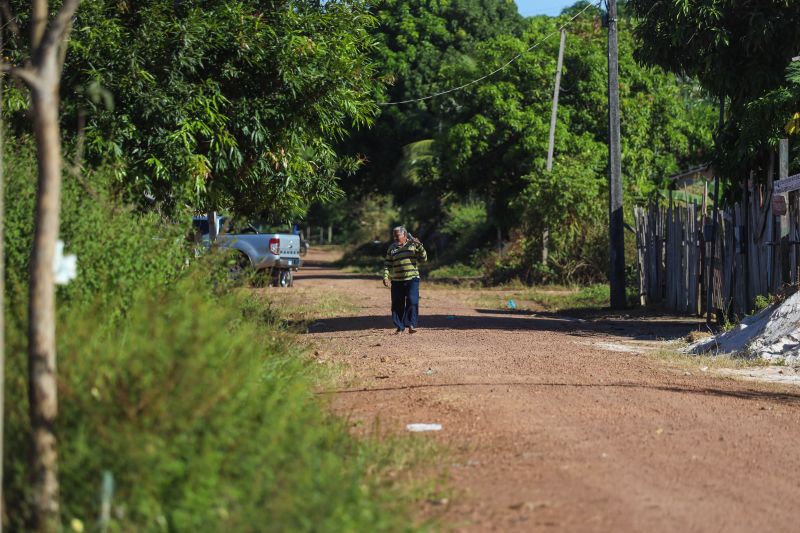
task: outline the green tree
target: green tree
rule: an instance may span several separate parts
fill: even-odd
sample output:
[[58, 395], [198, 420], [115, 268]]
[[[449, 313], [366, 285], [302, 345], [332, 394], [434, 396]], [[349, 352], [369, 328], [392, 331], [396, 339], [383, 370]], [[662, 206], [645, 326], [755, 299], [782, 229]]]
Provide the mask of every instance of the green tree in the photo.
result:
[[311, 0], [174, 2], [170, 0], [129, 2], [98, 0], [86, 4], [76, 19], [63, 89], [66, 124], [73, 127], [85, 116], [85, 147], [87, 160], [115, 165], [121, 184], [140, 205], [154, 200], [163, 208], [174, 209], [187, 204], [196, 208], [227, 208], [248, 216], [298, 216], [312, 199], [335, 197], [339, 190], [337, 178], [355, 169], [357, 160], [338, 156], [334, 147], [352, 128], [370, 124], [377, 109], [372, 95], [377, 85], [369, 55], [374, 44], [368, 30], [375, 20], [362, 0], [335, 0], [323, 3]]
[[[377, 73], [387, 86], [381, 98], [384, 103], [417, 98], [450, 88], [458, 71], [475, 63], [474, 53], [480, 42], [505, 34], [521, 34], [523, 24], [515, 3], [509, 0], [376, 0], [371, 10], [379, 22], [372, 30], [377, 45], [373, 52]], [[345, 184], [346, 190], [358, 194], [366, 192], [385, 192], [391, 189], [395, 169], [403, 158], [402, 147], [430, 138], [448, 127], [447, 115], [458, 106], [458, 94], [399, 106], [384, 106], [373, 128], [356, 134], [346, 145], [347, 152], [364, 154], [368, 162], [354, 179]]]
[[[492, 221], [505, 232], [523, 225], [528, 235], [540, 235], [545, 226], [554, 228], [555, 259], [564, 273], [575, 272], [575, 263], [590, 264], [585, 270], [602, 277], [604, 254], [594, 242], [582, 247], [587, 238], [604, 239], [603, 233], [586, 231], [605, 224], [607, 150], [606, 55], [604, 30], [591, 15], [569, 26], [556, 137], [556, 165], [551, 175], [545, 172], [551, 100], [558, 39], [547, 40], [493, 77], [460, 94], [460, 109], [451, 115], [452, 125], [437, 138], [442, 179], [448, 189], [487, 198]], [[628, 201], [645, 199], [663, 186], [664, 177], [708, 157], [714, 118], [713, 108], [698, 93], [698, 88], [656, 68], [638, 65], [633, 56], [634, 42], [629, 31], [622, 31], [620, 54], [624, 180]], [[477, 63], [491, 70], [555, 31], [561, 21], [545, 18], [532, 19], [523, 37], [501, 36], [478, 47]], [[477, 71], [466, 69], [458, 79], [475, 79]], [[590, 247], [594, 256], [586, 258]]]
[[800, 20], [800, 4], [789, 0], [699, 0], [655, 3], [645, 0], [629, 0], [628, 5], [632, 14], [637, 17], [636, 32], [639, 44], [638, 58], [681, 75], [694, 77], [717, 101], [724, 100], [727, 105], [725, 129], [720, 133], [716, 165], [729, 177], [743, 179], [753, 170], [763, 167], [777, 131], [788, 119], [780, 105], [787, 95], [775, 93], [785, 86], [787, 65], [800, 49], [796, 28]]

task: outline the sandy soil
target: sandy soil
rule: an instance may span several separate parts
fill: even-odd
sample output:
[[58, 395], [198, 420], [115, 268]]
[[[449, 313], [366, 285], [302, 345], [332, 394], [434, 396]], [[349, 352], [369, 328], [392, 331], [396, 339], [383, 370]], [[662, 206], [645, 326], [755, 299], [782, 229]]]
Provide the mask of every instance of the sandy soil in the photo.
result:
[[422, 514], [440, 514], [453, 529], [467, 531], [725, 531], [799, 531], [795, 505], [800, 499], [800, 395], [794, 386], [747, 382], [679, 368], [643, 354], [658, 340], [684, 336], [696, 323], [672, 320], [664, 324], [642, 318], [585, 321], [556, 316], [513, 314], [470, 307], [460, 291], [422, 287], [420, 333], [395, 337], [388, 314], [389, 291], [369, 276], [349, 275], [321, 264], [301, 271], [295, 281], [299, 295], [333, 294], [355, 304], [348, 315], [319, 320], [308, 332], [323, 358], [348, 366], [339, 391], [327, 391], [337, 412], [369, 426], [378, 418], [382, 427], [402, 433], [407, 423], [440, 423], [443, 431], [417, 435], [438, 440], [450, 450], [446, 465], [454, 495], [444, 506], [422, 502]]

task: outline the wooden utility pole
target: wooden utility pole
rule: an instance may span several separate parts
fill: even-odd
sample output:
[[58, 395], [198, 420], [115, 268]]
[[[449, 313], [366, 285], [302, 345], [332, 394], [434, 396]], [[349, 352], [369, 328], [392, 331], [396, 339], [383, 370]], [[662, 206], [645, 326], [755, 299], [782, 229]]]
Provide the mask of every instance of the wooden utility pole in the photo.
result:
[[[5, 383], [5, 354], [4, 349], [5, 345], [4, 333], [5, 325], [4, 318], [5, 305], [4, 301], [5, 291], [5, 258], [4, 237], [5, 211], [4, 196], [5, 192], [4, 173], [4, 149], [3, 90], [4, 76], [0, 71], [0, 533], [3, 531], [4, 502], [3, 485], [4, 464], [3, 460], [4, 454], [4, 405]], [[5, 17], [0, 15], [0, 58], [4, 52], [4, 34], [2, 25], [5, 21]]]
[[[708, 275], [706, 290], [706, 321], [709, 326], [712, 322], [713, 308], [713, 282], [715, 266], [717, 231], [717, 225], [719, 202], [719, 176], [718, 171], [714, 171], [714, 199], [712, 215], [711, 232], [711, 240]], [[717, 140], [717, 147], [719, 147], [719, 138], [721, 137], [724, 124], [725, 106], [725, 96], [720, 96]], [[745, 200], [745, 212], [749, 212], [749, 205]]]
[[618, 25], [616, 0], [607, 0], [608, 12], [608, 89], [609, 111], [609, 224], [610, 270], [609, 274], [610, 288], [610, 303], [612, 309], [622, 309], [626, 307], [625, 284], [624, 229], [621, 157], [621, 142], [618, 61]]
[[[554, 152], [555, 133], [557, 121], [558, 104], [560, 92], [560, 88], [566, 35], [566, 30], [562, 28], [556, 74], [549, 137], [549, 143], [546, 167], [547, 174], [552, 171]], [[549, 225], [543, 230], [542, 241], [542, 264], [546, 265], [548, 260], [549, 250]]]

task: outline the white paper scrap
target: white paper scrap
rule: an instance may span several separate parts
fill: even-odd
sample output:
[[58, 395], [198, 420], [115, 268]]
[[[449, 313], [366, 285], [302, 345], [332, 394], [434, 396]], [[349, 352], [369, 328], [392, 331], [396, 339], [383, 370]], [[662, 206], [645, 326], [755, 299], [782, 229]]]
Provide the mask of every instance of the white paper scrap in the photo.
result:
[[54, 280], [57, 285], [65, 285], [77, 277], [77, 257], [71, 254], [66, 256], [63, 254], [64, 250], [64, 242], [59, 239], [56, 243], [56, 248], [54, 256], [54, 262], [53, 266], [54, 272]]
[[443, 430], [441, 424], [412, 423], [414, 424], [407, 424], [406, 429], [411, 432], [418, 432], [439, 431]]

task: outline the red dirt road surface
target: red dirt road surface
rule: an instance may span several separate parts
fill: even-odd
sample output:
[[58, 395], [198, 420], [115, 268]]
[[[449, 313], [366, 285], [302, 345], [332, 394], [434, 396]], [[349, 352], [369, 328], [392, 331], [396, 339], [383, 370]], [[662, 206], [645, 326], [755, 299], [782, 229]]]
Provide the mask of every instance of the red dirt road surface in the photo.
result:
[[[445, 525], [459, 531], [736, 532], [800, 532], [797, 504], [800, 498], [800, 389], [713, 377], [697, 368], [685, 369], [637, 352], [643, 341], [684, 336], [693, 324], [674, 321], [662, 325], [642, 319], [583, 321], [555, 316], [514, 314], [478, 309], [465, 303], [466, 290], [439, 289], [422, 282], [420, 333], [395, 337], [388, 314], [390, 292], [375, 278], [344, 273], [323, 265], [300, 271], [293, 290], [303, 299], [330, 293], [355, 304], [344, 316], [318, 320], [308, 333], [325, 357], [349, 367], [350, 379], [337, 391], [330, 391], [334, 411], [368, 426], [378, 419], [382, 427], [401, 434], [408, 423], [439, 423], [443, 430], [417, 436], [439, 440], [449, 451], [441, 468], [447, 470], [454, 496], [434, 510], [432, 503], [422, 502], [422, 515], [439, 514]], [[628, 352], [619, 351], [619, 345], [633, 346]]]

